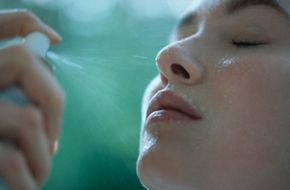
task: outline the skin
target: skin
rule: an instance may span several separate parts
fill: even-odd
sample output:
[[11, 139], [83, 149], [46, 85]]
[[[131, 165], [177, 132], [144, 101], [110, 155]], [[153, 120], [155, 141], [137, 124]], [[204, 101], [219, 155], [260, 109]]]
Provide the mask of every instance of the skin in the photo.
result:
[[[4, 88], [12, 85], [20, 85], [28, 95], [33, 104], [28, 106], [18, 106], [10, 102], [0, 102], [0, 176], [7, 184], [11, 190], [34, 190], [38, 189], [49, 173], [50, 167], [50, 158], [52, 154], [56, 149], [56, 145], [59, 134], [64, 103], [64, 93], [51, 74], [41, 61], [29, 50], [21, 43], [11, 46], [0, 48], [0, 88]], [[0, 12], [0, 39], [12, 38], [18, 36], [24, 37], [30, 33], [37, 31], [46, 34], [50, 39], [52, 44], [58, 43], [61, 39], [58, 34], [34, 15], [26, 10], [9, 10]], [[7, 140], [17, 145], [11, 147], [11, 143], [7, 143]]]
[[[231, 15], [225, 14], [225, 1], [219, 0], [208, 0], [195, 7], [193, 11], [199, 11], [198, 23], [177, 29], [169, 45], [161, 50], [157, 56], [157, 65], [161, 74], [147, 87], [143, 103], [143, 124], [141, 130], [140, 151], [137, 166], [138, 175], [145, 188], [153, 190], [272, 190], [284, 190], [290, 187], [290, 98], [290, 24], [287, 18], [276, 10], [264, 5], [252, 6], [241, 10]], [[148, 123], [145, 115], [151, 97], [155, 95], [160, 90], [169, 90], [183, 98], [202, 113], [202, 120], [194, 123], [182, 122]], [[186, 70], [191, 77], [187, 79], [184, 75], [174, 73], [170, 65], [176, 63]], [[236, 44], [232, 41], [246, 41], [263, 43], [258, 45], [246, 45]], [[290, 7], [289, 1], [280, 1], [286, 7]]]

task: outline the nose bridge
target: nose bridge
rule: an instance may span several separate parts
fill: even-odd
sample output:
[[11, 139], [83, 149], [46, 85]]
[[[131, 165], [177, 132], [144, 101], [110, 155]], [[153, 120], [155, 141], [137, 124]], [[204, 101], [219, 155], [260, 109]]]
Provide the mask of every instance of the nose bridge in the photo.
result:
[[[158, 54], [156, 59], [156, 63], [161, 75], [162, 81], [166, 81], [165, 83], [181, 83], [189, 85], [197, 84], [201, 82], [203, 78], [204, 69], [199, 61], [197, 49], [192, 46], [192, 42], [188, 42], [185, 40], [173, 43], [163, 48]], [[194, 40], [192, 39], [186, 39], [189, 40]]]

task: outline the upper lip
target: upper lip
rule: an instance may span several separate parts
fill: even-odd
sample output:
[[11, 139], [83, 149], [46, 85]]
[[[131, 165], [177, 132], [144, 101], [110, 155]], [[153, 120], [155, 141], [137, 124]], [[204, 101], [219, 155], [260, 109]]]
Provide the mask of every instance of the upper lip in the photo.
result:
[[197, 109], [193, 106], [192, 106], [185, 100], [171, 91], [167, 90], [161, 90], [154, 95], [151, 100], [148, 107], [146, 117], [147, 117], [151, 114], [157, 111], [164, 110], [173, 110], [177, 112], [179, 112], [185, 115], [194, 120], [199, 120], [202, 118], [201, 115]]

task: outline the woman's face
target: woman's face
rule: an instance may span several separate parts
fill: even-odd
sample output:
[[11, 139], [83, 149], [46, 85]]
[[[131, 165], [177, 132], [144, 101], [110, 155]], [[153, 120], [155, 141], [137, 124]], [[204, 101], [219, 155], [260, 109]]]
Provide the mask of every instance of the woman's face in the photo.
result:
[[171, 44], [161, 50], [157, 57], [157, 65], [160, 71], [160, 77], [156, 78], [149, 86], [145, 95], [143, 107], [144, 113], [143, 126], [141, 130], [140, 151], [138, 162], [138, 174], [141, 181], [148, 189], [161, 190], [169, 189], [208, 190], [284, 190], [290, 187], [290, 24], [287, 11], [277, 6], [290, 7], [289, 0], [274, 2], [269, 0], [257, 1], [204, 0], [195, 4], [185, 19], [181, 22], [172, 38]]

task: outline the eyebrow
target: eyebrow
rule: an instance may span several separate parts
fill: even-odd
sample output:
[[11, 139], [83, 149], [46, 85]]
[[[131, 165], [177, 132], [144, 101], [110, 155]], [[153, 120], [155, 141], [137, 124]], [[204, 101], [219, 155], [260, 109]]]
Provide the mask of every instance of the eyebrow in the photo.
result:
[[[289, 19], [289, 14], [278, 4], [276, 0], [230, 0], [230, 1], [226, 3], [226, 13], [229, 15], [233, 14], [244, 9], [248, 8], [252, 6], [263, 5], [268, 6], [276, 10], [281, 13]], [[188, 14], [187, 14], [178, 22], [177, 27], [177, 28], [181, 28], [191, 24], [193, 24], [197, 22], [198, 16], [197, 12], [192, 12]]]
[[228, 2], [226, 6], [227, 8], [227, 12], [228, 14], [232, 14], [241, 10], [252, 6], [263, 5], [268, 6], [274, 9], [288, 17], [288, 15], [286, 11], [278, 4], [276, 0], [232, 0]]
[[198, 17], [197, 13], [193, 12], [191, 12], [182, 17], [180, 21], [179, 22], [178, 21], [177, 28], [181, 28], [187, 26], [185, 25], [190, 25], [197, 22], [197, 17]]

